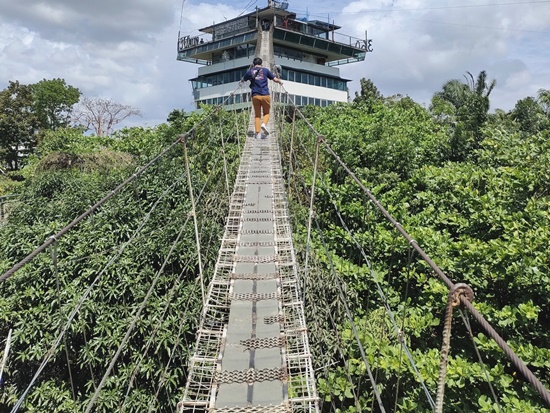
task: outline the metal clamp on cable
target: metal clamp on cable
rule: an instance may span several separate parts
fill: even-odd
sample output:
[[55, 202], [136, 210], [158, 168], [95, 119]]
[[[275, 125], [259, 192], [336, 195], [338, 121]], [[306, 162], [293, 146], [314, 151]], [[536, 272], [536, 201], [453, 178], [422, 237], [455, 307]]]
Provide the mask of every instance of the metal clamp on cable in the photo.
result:
[[449, 293], [449, 302], [452, 307], [457, 307], [461, 305], [461, 297], [464, 296], [468, 301], [472, 302], [474, 298], [474, 293], [470, 286], [464, 283], [456, 283], [451, 289]]

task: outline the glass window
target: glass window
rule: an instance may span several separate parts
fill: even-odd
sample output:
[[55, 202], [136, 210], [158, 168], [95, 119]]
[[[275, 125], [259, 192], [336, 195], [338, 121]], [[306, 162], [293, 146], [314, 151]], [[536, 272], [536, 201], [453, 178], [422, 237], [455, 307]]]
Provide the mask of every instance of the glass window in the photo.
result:
[[315, 105], [317, 106], [321, 106], [321, 102], [320, 99], [316, 98], [314, 102]]
[[314, 77], [314, 83], [316, 86], [320, 86], [320, 76], [316, 75]]
[[301, 76], [301, 83], [307, 84], [308, 82], [308, 75], [306, 73], [302, 73]]

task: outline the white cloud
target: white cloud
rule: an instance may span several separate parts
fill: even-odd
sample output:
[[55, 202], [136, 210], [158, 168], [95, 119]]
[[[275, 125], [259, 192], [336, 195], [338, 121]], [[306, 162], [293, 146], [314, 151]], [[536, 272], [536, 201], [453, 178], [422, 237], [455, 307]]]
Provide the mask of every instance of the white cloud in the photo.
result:
[[[6, 87], [10, 79], [29, 84], [43, 79], [62, 78], [89, 96], [105, 97], [140, 108], [144, 114], [143, 119], [133, 119], [131, 123], [152, 125], [164, 121], [171, 110], [177, 108], [192, 109], [192, 93], [188, 79], [195, 77], [198, 66], [176, 61], [177, 33], [198, 35], [198, 29], [236, 17], [239, 13], [268, 5], [266, 0], [250, 1], [186, 0], [180, 25], [181, 2], [170, 0], [97, 0], [93, 1], [67, 0], [0, 0], [0, 88]], [[290, 2], [290, 10], [321, 20], [329, 19], [342, 27], [341, 32], [362, 39], [366, 29], [373, 40], [374, 52], [369, 54], [364, 62], [341, 66], [342, 76], [351, 79], [350, 88], [352, 98], [362, 77], [371, 78], [384, 95], [400, 93], [409, 96], [421, 103], [428, 103], [432, 95], [449, 79], [462, 77], [467, 70], [476, 75], [481, 70], [487, 70], [489, 78], [497, 78], [497, 87], [492, 94], [492, 107], [511, 109], [517, 100], [536, 93], [539, 88], [550, 88], [550, 56], [543, 51], [550, 49], [550, 4], [534, 4], [481, 7], [462, 7], [480, 3], [476, 0], [465, 0], [456, 7], [456, 1], [398, 0], [364, 0], [338, 3], [326, 0]]]

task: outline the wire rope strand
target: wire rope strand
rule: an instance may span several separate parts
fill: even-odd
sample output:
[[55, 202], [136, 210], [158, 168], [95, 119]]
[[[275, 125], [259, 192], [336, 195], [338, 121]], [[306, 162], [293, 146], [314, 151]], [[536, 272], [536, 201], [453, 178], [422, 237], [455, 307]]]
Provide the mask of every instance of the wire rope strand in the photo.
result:
[[[58, 310], [60, 321], [61, 323], [63, 319], [61, 304], [61, 297], [59, 276], [58, 265], [57, 242], [54, 240], [53, 244], [50, 247], [51, 257], [54, 271], [54, 275], [56, 280], [56, 285], [58, 305]], [[76, 396], [74, 383], [71, 368], [71, 366], [66, 336], [65, 334], [64, 339], [65, 354], [67, 363], [67, 367], [70, 380], [72, 396], [73, 396], [73, 401], [76, 401]]]
[[219, 126], [221, 142], [221, 145], [223, 157], [223, 166], [225, 178], [226, 190], [228, 198], [229, 198], [231, 194], [230, 190], [228, 173], [227, 162], [226, 152], [225, 141], [221, 116], [219, 118]]
[[493, 399], [498, 407], [498, 411], [502, 413], [502, 408], [496, 394], [488, 374], [485, 363], [484, 363], [480, 353], [478, 347], [475, 342], [473, 334], [470, 323], [464, 311], [459, 307], [459, 313], [467, 329], [470, 338], [471, 338], [479, 363], [481, 364], [484, 375], [490, 389]]
[[203, 272], [202, 262], [201, 258], [200, 239], [197, 222], [195, 203], [192, 186], [191, 175], [190, 170], [186, 139], [182, 141], [184, 150], [185, 164], [188, 186], [189, 193], [190, 199], [192, 205], [191, 209], [191, 213], [193, 217], [196, 244], [199, 270], [199, 274], [201, 286], [201, 292], [203, 306], [206, 303], [205, 290]]
[[314, 169], [311, 187], [310, 194], [310, 199], [308, 220], [307, 233], [306, 245], [305, 268], [305, 277], [308, 278], [308, 266], [309, 254], [311, 242], [311, 231], [313, 215], [314, 215], [313, 208], [315, 196], [315, 184], [317, 173], [318, 162], [319, 148], [319, 140], [316, 144], [315, 156]]
[[9, 350], [10, 350], [11, 342], [12, 329], [10, 327], [6, 341], [6, 343], [3, 354], [2, 361], [0, 365], [0, 385], [1, 387], [3, 383], [2, 380], [3, 373], [7, 362]]
[[[296, 128], [295, 117], [296, 112], [294, 109], [292, 119], [291, 135], [290, 140], [290, 150], [289, 157], [291, 160], [293, 156], [294, 142], [294, 136]], [[290, 197], [291, 195], [291, 188], [290, 184], [293, 171], [292, 168], [292, 162], [289, 162], [289, 170], [288, 174], [289, 178], [288, 192], [287, 196]]]

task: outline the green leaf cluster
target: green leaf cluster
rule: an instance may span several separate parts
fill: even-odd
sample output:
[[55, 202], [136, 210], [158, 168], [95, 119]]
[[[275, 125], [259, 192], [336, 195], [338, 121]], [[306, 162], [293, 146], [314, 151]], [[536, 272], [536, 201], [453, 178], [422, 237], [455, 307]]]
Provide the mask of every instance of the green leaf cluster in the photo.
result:
[[[406, 97], [381, 98], [367, 82], [365, 98], [325, 108], [306, 107], [302, 112], [341, 160], [454, 282], [466, 282], [475, 292], [474, 304], [542, 382], [550, 389], [549, 341], [550, 315], [550, 185], [548, 168], [550, 152], [548, 132], [536, 126], [531, 129], [517, 122], [519, 110], [488, 115], [488, 96], [494, 85], [483, 75], [465, 85], [450, 84], [444, 92], [450, 93], [453, 85], [457, 87], [454, 103], [444, 99], [445, 93], [435, 95], [433, 103], [442, 103], [438, 110], [424, 108]], [[309, 329], [317, 366], [333, 366], [319, 371], [318, 385], [322, 395], [323, 411], [378, 411], [359, 349], [344, 311], [335, 276], [340, 279], [368, 361], [376, 377], [383, 402], [390, 411], [432, 411], [419, 382], [421, 378], [435, 400], [443, 325], [448, 289], [382, 215], [331, 153], [320, 144], [314, 207], [315, 211], [310, 245], [306, 249], [309, 196], [314, 174], [313, 163], [317, 136], [308, 132], [308, 126], [300, 121], [288, 127], [288, 136], [296, 135], [292, 148], [286, 141], [284, 158], [293, 162], [288, 171], [295, 178], [290, 190], [295, 229], [294, 238], [299, 257], [309, 256], [308, 278], [303, 281]], [[446, 411], [550, 411], [480, 326], [471, 320], [466, 324], [455, 309], [445, 396]], [[420, 374], [415, 373], [399, 342], [405, 340]], [[472, 141], [457, 141], [457, 127], [467, 132]], [[398, 328], [391, 321], [386, 308], [392, 309]], [[384, 299], [378, 294], [375, 280], [385, 293]], [[494, 402], [489, 383], [493, 386], [498, 401]], [[539, 102], [539, 116], [546, 116]], [[477, 357], [474, 341], [484, 362]], [[472, 326], [473, 341], [467, 326]]]
[[[0, 286], [0, 341], [2, 348], [9, 330], [13, 329], [12, 344], [0, 390], [0, 411], [9, 411], [26, 388], [85, 291], [95, 283], [46, 367], [24, 401], [21, 411], [38, 412], [80, 412], [85, 410], [154, 279], [158, 277], [156, 286], [93, 409], [97, 412], [128, 411], [172, 412], [183, 393], [188, 355], [192, 353], [201, 306], [201, 290], [197, 280], [199, 272], [183, 146], [177, 145], [122, 191], [96, 210], [93, 214], [55, 242], [55, 246], [40, 254]], [[0, 272], [4, 272], [108, 193], [205, 117], [210, 117], [187, 138], [187, 149], [198, 222], [206, 283], [213, 270], [228, 207], [227, 186], [232, 188], [241, 149], [233, 126], [245, 127], [247, 119], [242, 115], [207, 108], [204, 112], [153, 128], [131, 128], [118, 131], [110, 137], [85, 136], [79, 130], [63, 128], [46, 133], [22, 173], [26, 177], [16, 202], [0, 226]]]

